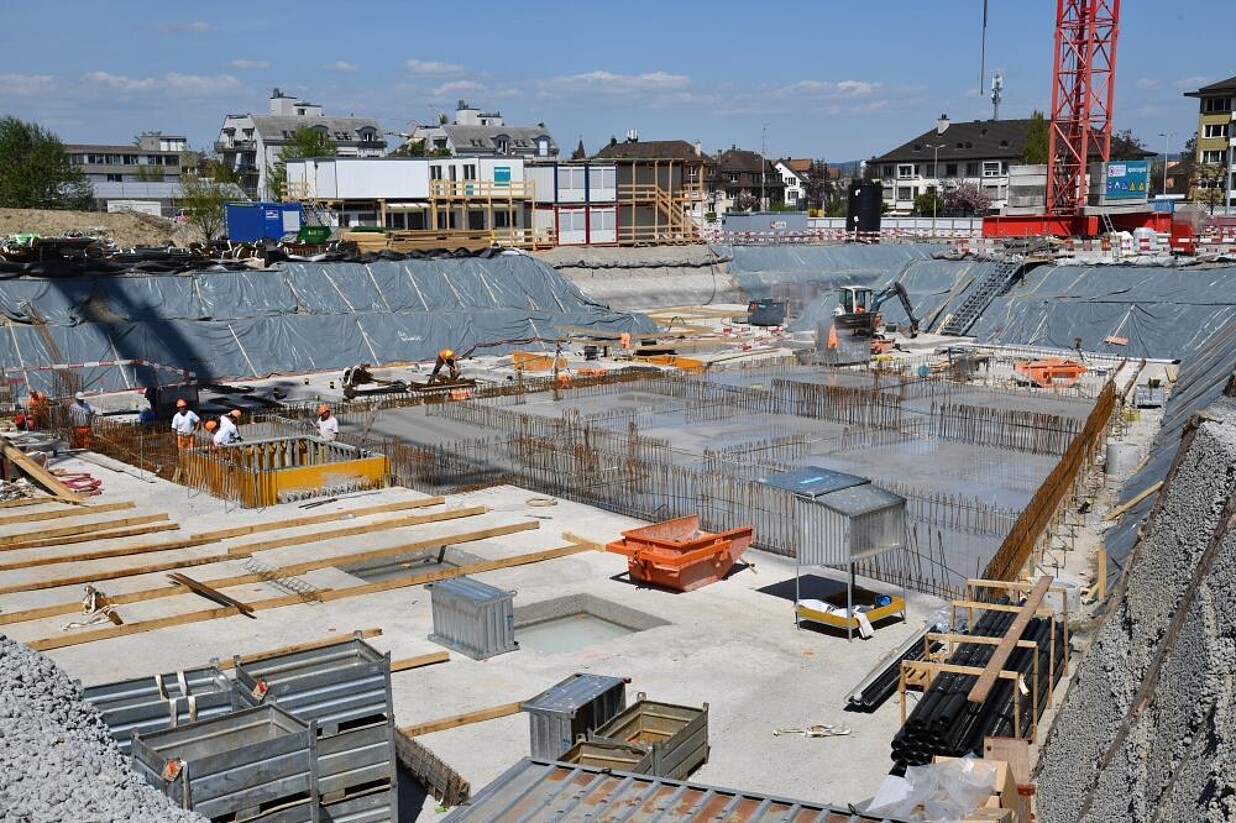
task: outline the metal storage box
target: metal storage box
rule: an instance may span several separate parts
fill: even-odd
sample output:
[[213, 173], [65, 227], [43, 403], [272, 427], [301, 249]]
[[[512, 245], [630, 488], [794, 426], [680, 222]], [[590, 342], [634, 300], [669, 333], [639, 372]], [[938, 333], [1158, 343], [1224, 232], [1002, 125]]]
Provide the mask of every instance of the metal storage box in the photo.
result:
[[708, 704], [695, 708], [647, 700], [646, 695], [639, 692], [636, 702], [589, 735], [589, 741], [623, 744], [647, 750], [651, 758], [650, 769], [638, 772], [679, 780], [685, 779], [700, 766], [707, 762], [709, 753], [708, 730]]
[[[324, 803], [349, 799], [354, 792], [363, 793], [395, 785], [396, 754], [394, 746], [389, 654], [381, 654], [357, 637], [329, 646], [246, 663], [238, 657], [235, 666], [238, 690], [247, 703], [276, 705], [303, 721], [315, 721], [318, 729], [317, 756], [318, 791]], [[398, 809], [389, 804], [385, 813], [394, 820]], [[391, 804], [396, 800], [396, 792], [385, 792]]]
[[591, 768], [601, 768], [621, 772], [637, 774], [648, 774], [652, 772], [653, 754], [649, 747], [624, 744], [607, 740], [580, 740], [558, 759], [562, 762], [572, 763]]
[[322, 823], [397, 823], [396, 800], [397, 788], [393, 786], [384, 790], [359, 796], [336, 803], [322, 806], [319, 811], [319, 818]]
[[216, 666], [207, 667], [122, 681], [89, 687], [83, 690], [84, 698], [98, 709], [122, 752], [127, 755], [130, 751], [132, 735], [135, 731], [145, 735], [171, 727], [175, 727], [228, 713], [242, 706], [229, 679]]
[[433, 633], [428, 636], [430, 640], [478, 660], [519, 649], [514, 637], [513, 599], [516, 592], [505, 590], [462, 576], [430, 584]]
[[532, 757], [557, 761], [572, 745], [577, 737], [599, 728], [626, 707], [625, 684], [624, 678], [591, 674], [577, 673], [522, 704], [521, 709], [529, 714]]
[[264, 819], [317, 821], [316, 728], [271, 705], [240, 711], [174, 729], [133, 737], [133, 768], [153, 786], [165, 792], [177, 804], [212, 819]]

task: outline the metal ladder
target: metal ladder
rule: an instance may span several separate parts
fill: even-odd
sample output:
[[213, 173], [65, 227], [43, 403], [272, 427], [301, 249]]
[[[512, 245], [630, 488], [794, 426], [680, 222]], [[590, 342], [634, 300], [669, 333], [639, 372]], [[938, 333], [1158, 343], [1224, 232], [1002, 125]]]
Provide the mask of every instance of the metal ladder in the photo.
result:
[[329, 214], [319, 201], [302, 201], [302, 212], [305, 225], [318, 226], [330, 226]]
[[1021, 257], [1014, 257], [1002, 261], [984, 276], [972, 289], [959, 307], [940, 328], [942, 334], [961, 336], [966, 335], [978, 318], [998, 295], [1004, 292], [1023, 269], [1025, 262]]

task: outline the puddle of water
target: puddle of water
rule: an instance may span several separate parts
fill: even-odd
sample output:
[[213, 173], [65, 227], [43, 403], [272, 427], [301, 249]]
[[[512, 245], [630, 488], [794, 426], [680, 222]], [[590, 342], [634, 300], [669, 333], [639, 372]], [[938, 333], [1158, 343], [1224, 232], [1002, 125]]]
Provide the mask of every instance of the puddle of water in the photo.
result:
[[515, 637], [521, 648], [553, 653], [574, 651], [633, 633], [634, 630], [583, 612], [515, 628]]

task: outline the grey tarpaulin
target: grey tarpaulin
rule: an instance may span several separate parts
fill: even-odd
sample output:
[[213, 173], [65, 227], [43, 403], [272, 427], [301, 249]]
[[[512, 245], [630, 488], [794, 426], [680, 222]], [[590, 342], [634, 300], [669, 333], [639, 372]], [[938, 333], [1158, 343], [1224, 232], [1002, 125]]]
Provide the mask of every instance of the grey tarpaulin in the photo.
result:
[[[343, 368], [365, 360], [374, 363], [431, 360], [444, 345], [461, 352], [504, 353], [518, 347], [515, 341], [559, 336], [558, 326], [593, 328], [602, 333], [651, 332], [656, 326], [644, 315], [611, 311], [591, 300], [550, 267], [527, 255], [503, 255], [490, 258], [390, 261], [367, 264], [333, 263], [287, 263], [270, 271], [212, 272], [150, 276], [133, 274], [51, 279], [13, 279], [0, 282], [0, 308], [7, 322], [0, 345], [0, 364], [10, 371], [57, 362], [75, 363], [136, 358], [189, 369], [202, 378], [231, 379], [271, 374]], [[125, 389], [124, 376], [114, 370], [100, 369], [81, 375], [92, 390]], [[42, 317], [60, 356], [53, 356], [41, 331], [31, 321], [31, 307]], [[50, 381], [48, 373], [30, 373], [31, 382]]]

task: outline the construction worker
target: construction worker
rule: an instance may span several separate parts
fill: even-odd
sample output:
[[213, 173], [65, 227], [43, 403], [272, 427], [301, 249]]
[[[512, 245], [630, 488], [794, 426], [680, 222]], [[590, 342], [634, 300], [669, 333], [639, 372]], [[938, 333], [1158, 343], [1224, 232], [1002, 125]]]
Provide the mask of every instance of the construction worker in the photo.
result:
[[172, 418], [171, 425], [172, 430], [176, 432], [178, 449], [183, 451], [194, 447], [194, 433], [200, 420], [197, 414], [189, 408], [186, 400], [178, 399], [175, 404], [177, 410]]
[[330, 407], [326, 404], [321, 404], [318, 409], [319, 415], [318, 424], [319, 436], [326, 441], [333, 441], [337, 439], [338, 433], [338, 419], [331, 414]]
[[85, 394], [79, 391], [75, 395], [75, 402], [69, 406], [68, 413], [72, 426], [71, 447], [77, 449], [92, 449], [92, 426], [93, 420], [98, 413], [97, 409], [87, 402]]
[[450, 383], [459, 380], [460, 374], [457, 364], [455, 352], [448, 348], [444, 348], [438, 353], [434, 367], [429, 378], [429, 382], [436, 382], [441, 371], [444, 367], [448, 369]]
[[238, 424], [242, 416], [241, 410], [234, 409], [227, 414], [220, 417], [218, 423], [218, 429], [214, 436], [213, 441], [216, 446], [230, 445], [241, 441], [238, 428]]
[[28, 401], [28, 429], [33, 430], [46, 428], [48, 412], [48, 399], [45, 393], [39, 390], [35, 390], [31, 394]]

